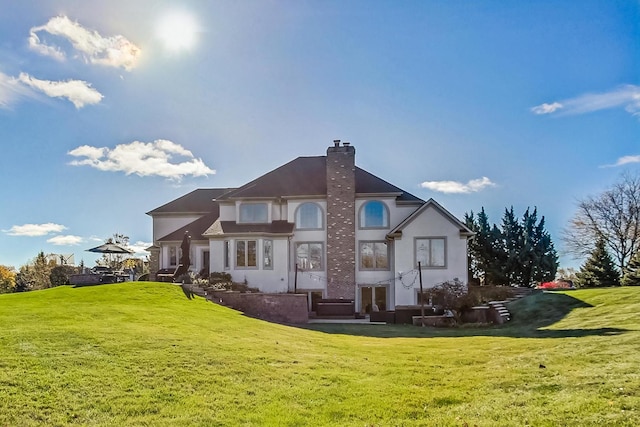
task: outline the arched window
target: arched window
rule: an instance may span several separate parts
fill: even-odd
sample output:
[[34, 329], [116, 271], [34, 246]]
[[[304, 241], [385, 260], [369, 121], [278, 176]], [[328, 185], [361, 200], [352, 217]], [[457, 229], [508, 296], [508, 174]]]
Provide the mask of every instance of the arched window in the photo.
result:
[[296, 229], [322, 229], [323, 227], [322, 209], [318, 204], [309, 202], [302, 204], [297, 208], [295, 218]]
[[380, 201], [368, 201], [360, 208], [360, 228], [388, 228], [389, 224], [388, 211], [386, 205]]

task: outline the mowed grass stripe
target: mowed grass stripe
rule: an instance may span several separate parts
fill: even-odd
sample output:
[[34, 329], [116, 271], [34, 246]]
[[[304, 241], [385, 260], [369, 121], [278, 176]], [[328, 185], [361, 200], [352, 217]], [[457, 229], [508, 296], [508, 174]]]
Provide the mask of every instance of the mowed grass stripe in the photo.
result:
[[311, 325], [304, 328], [274, 324], [254, 319], [198, 298], [188, 301], [177, 286], [157, 283], [129, 283], [81, 288], [62, 287], [33, 293], [0, 295], [0, 425], [20, 426], [39, 425], [257, 425], [413, 426], [430, 425], [636, 425], [640, 423], [639, 331], [640, 288], [622, 288], [538, 294], [510, 305], [515, 320], [507, 326], [490, 328], [434, 329], [405, 326]]

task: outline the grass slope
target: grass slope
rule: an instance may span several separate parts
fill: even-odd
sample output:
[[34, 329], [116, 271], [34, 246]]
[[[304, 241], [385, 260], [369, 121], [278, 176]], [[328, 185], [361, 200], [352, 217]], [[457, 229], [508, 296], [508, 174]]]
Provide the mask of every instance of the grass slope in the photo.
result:
[[311, 325], [301, 328], [273, 324], [242, 316], [238, 312], [197, 299], [188, 301], [177, 286], [157, 283], [130, 283], [80, 288], [63, 287], [22, 294], [0, 295], [0, 426], [67, 425], [190, 426], [194, 425], [295, 426], [303, 425], [368, 426], [476, 425], [480, 426], [549, 425], [640, 425], [640, 325], [640, 288], [623, 288], [538, 294], [512, 304], [514, 320], [509, 326], [488, 328], [433, 329], [404, 326]]

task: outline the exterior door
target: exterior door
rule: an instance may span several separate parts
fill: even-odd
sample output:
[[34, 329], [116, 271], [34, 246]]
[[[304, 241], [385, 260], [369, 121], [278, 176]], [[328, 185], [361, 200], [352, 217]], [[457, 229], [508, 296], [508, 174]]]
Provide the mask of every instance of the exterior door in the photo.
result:
[[372, 311], [382, 311], [387, 309], [387, 286], [362, 286], [360, 289], [360, 314], [368, 314]]

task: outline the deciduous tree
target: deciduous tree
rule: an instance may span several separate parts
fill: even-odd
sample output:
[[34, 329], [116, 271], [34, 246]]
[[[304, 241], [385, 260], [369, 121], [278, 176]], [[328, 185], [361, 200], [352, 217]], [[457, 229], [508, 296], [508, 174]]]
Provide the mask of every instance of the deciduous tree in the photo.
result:
[[594, 243], [602, 240], [613, 258], [616, 265], [622, 274], [626, 273], [627, 265], [632, 256], [640, 249], [640, 175], [624, 174], [617, 183], [600, 194], [588, 197], [578, 202], [578, 209], [564, 232], [563, 239], [569, 251], [577, 257], [589, 256], [595, 248]]
[[0, 265], [0, 293], [4, 293], [15, 292], [16, 284], [16, 273], [13, 267], [9, 267]]

